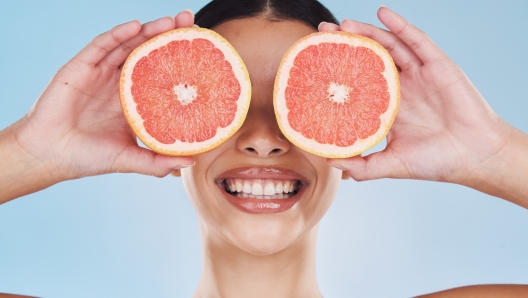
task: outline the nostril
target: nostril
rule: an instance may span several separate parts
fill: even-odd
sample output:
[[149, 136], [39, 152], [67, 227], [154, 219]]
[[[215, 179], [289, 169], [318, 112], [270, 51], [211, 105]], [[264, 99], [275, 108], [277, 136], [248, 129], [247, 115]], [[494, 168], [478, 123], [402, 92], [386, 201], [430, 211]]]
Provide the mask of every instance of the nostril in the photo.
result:
[[[265, 151], [269, 153], [267, 154], [266, 155], [266, 156], [279, 154], [284, 151], [283, 150], [279, 148], [275, 148], [270, 151]], [[250, 147], [246, 147], [245, 149], [247, 153], [255, 154], [259, 155], [259, 151], [254, 148]], [[263, 153], [265, 153], [264, 151]]]

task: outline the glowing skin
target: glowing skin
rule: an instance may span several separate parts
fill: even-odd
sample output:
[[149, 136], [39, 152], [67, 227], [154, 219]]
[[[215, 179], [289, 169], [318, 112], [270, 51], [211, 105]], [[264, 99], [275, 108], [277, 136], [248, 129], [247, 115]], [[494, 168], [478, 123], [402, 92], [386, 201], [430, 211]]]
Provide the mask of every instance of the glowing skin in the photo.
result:
[[[196, 169], [185, 171], [185, 185], [199, 213], [204, 245], [203, 275], [196, 293], [196, 297], [321, 297], [315, 279], [315, 255], [316, 225], [334, 197], [338, 182], [339, 171], [328, 169], [322, 161], [291, 146], [279, 133], [267, 100], [271, 95], [269, 77], [275, 75], [277, 58], [289, 43], [312, 30], [296, 22], [268, 22], [261, 19], [246, 19], [223, 24], [216, 29], [237, 45], [247, 63], [252, 65], [252, 77], [255, 90], [251, 112], [252, 117], [230, 143], [212, 152], [197, 157], [199, 163]], [[525, 177], [528, 172], [528, 135], [510, 126], [496, 115], [461, 70], [422, 32], [386, 7], [378, 9], [379, 20], [395, 34], [367, 24], [346, 20], [340, 25], [321, 23], [319, 30], [343, 30], [371, 37], [386, 47], [402, 70], [401, 75], [407, 106], [399, 116], [401, 126], [395, 125], [388, 137], [387, 148], [382, 152], [363, 157], [328, 161], [358, 180], [368, 180], [380, 178], [402, 178], [452, 182], [470, 187], [528, 208], [528, 191]], [[3, 158], [0, 170], [0, 204], [46, 188], [63, 181], [89, 176], [119, 172], [131, 172], [163, 177], [173, 170], [191, 166], [194, 158], [164, 156], [137, 146], [135, 137], [123, 117], [117, 94], [120, 68], [131, 51], [150, 38], [174, 28], [191, 27], [194, 19], [191, 11], [183, 11], [174, 18], [166, 17], [141, 25], [136, 20], [120, 25], [100, 35], [57, 72], [28, 114], [12, 125], [0, 131], [0, 154]], [[229, 174], [242, 175], [245, 170], [235, 167], [248, 164], [257, 174], [261, 168], [272, 169], [277, 166], [296, 171], [306, 177], [306, 186], [298, 202], [282, 211], [259, 214], [243, 211], [221, 199], [226, 193], [218, 185], [218, 177]], [[527, 285], [482, 285], [458, 288], [419, 297], [527, 297]], [[243, 190], [243, 183], [251, 184], [251, 194], [257, 180], [285, 178], [281, 177], [233, 177], [238, 192]], [[469, 119], [459, 111], [469, 106], [473, 107], [473, 117]], [[445, 157], [432, 164], [430, 156]], [[28, 297], [1, 293], [0, 297]], [[281, 192], [280, 183], [275, 183], [275, 192]], [[438, 75], [440, 68], [446, 75]]]
[[[248, 69], [253, 89], [251, 103], [247, 119], [236, 135], [214, 150], [194, 157], [197, 165], [182, 171], [183, 182], [190, 198], [199, 215], [204, 251], [204, 271], [196, 295], [229, 297], [269, 295], [273, 292], [273, 297], [291, 296], [320, 297], [315, 277], [315, 243], [318, 223], [333, 201], [342, 175], [341, 171], [327, 165], [325, 159], [305, 152], [294, 146], [282, 135], [276, 122], [272, 103], [273, 85], [278, 66], [284, 53], [297, 39], [316, 31], [305, 24], [294, 21], [271, 22], [263, 18], [248, 18], [226, 22], [213, 29], [227, 39], [240, 54]], [[265, 198], [264, 192], [275, 194], [276, 190], [291, 198]], [[254, 202], [253, 207], [244, 207], [244, 199]], [[237, 195], [230, 194], [230, 187], [241, 193]], [[284, 204], [277, 211], [274, 204]]]

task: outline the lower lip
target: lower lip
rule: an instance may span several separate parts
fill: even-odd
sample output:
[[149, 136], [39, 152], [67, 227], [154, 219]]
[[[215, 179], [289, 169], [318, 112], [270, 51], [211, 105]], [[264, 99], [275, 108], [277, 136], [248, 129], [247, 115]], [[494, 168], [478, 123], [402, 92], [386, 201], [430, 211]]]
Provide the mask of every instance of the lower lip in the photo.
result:
[[273, 213], [282, 212], [287, 210], [293, 207], [300, 199], [305, 187], [301, 187], [294, 196], [286, 199], [264, 199], [244, 198], [240, 198], [232, 195], [225, 191], [223, 186], [219, 185], [224, 196], [230, 203], [240, 210], [249, 213]]

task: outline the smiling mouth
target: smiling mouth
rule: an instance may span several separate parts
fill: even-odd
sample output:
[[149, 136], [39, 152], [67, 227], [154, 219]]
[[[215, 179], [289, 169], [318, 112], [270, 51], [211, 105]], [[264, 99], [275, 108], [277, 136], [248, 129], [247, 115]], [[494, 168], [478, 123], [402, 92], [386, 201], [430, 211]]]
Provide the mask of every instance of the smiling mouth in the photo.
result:
[[294, 170], [275, 167], [239, 167], [226, 171], [217, 178], [216, 183], [223, 194], [223, 197], [236, 208], [244, 212], [256, 214], [284, 212], [293, 208], [301, 199], [304, 195], [303, 194], [308, 188], [310, 181]]
[[256, 179], [225, 179], [219, 184], [227, 193], [235, 197], [242, 198], [266, 200], [277, 199], [288, 199], [296, 195], [302, 186], [302, 182], [298, 180]]

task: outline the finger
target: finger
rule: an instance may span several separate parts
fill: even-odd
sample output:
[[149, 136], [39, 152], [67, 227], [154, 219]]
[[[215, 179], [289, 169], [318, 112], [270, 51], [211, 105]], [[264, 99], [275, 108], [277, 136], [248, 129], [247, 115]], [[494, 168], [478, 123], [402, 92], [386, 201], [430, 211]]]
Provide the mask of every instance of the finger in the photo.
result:
[[158, 177], [163, 177], [174, 171], [172, 170], [188, 167], [193, 165], [194, 161], [192, 157], [175, 157], [159, 154], [147, 149], [135, 146], [133, 146], [123, 152], [117, 159], [112, 170], [115, 172], [136, 173], [155, 176]]
[[396, 64], [403, 70], [408, 69], [413, 66], [418, 66], [422, 65], [422, 62], [404, 42], [394, 34], [372, 25], [350, 20], [345, 20], [341, 23], [340, 30], [361, 35], [373, 39], [387, 49]]
[[121, 66], [125, 61], [132, 51], [137, 47], [148, 40], [164, 32], [171, 30], [175, 28], [175, 23], [172, 17], [166, 17], [147, 23], [143, 24], [139, 33], [134, 37], [128, 40], [117, 47], [102, 60], [101, 63], [109, 67], [113, 68], [117, 68]]
[[194, 22], [194, 14], [190, 9], [186, 9], [175, 16], [175, 20], [176, 28], [190, 27], [193, 26]]
[[93, 39], [91, 43], [89, 44], [74, 57], [74, 59], [88, 65], [96, 65], [112, 51], [124, 42], [137, 35], [141, 28], [139, 21], [132, 21], [127, 23], [119, 25], [109, 31], [102, 34]]
[[383, 152], [377, 152], [364, 157], [358, 155], [350, 158], [342, 159], [327, 159], [327, 163], [330, 165], [348, 173], [354, 180], [361, 181], [385, 178], [409, 178], [409, 174], [403, 166], [400, 161], [389, 154], [382, 151]]
[[339, 30], [339, 26], [333, 23], [323, 22], [322, 22], [318, 25], [318, 29], [320, 32], [327, 31], [335, 31]]
[[414, 26], [402, 17], [386, 7], [382, 6], [378, 11], [378, 17], [383, 24], [392, 32], [402, 40], [417, 56], [425, 64], [440, 60], [446, 57], [444, 53], [439, 48], [425, 33]]

